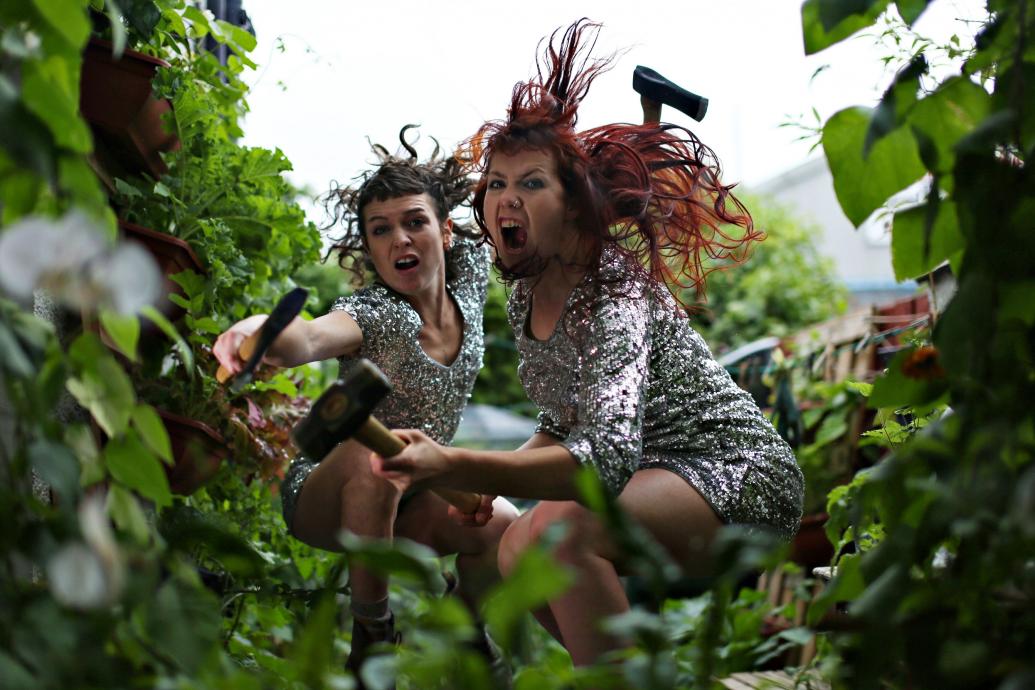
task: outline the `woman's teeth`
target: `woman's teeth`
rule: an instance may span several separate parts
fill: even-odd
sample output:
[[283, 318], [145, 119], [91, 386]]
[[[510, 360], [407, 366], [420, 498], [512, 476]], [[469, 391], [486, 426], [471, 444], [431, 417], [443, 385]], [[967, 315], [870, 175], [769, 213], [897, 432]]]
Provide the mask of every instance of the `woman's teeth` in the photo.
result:
[[404, 270], [415, 267], [419, 262], [418, 258], [413, 257], [401, 259], [395, 262], [395, 267], [400, 270]]
[[519, 225], [507, 223], [501, 226], [501, 230], [504, 242], [509, 249], [519, 249], [523, 248], [527, 241], [527, 231]]

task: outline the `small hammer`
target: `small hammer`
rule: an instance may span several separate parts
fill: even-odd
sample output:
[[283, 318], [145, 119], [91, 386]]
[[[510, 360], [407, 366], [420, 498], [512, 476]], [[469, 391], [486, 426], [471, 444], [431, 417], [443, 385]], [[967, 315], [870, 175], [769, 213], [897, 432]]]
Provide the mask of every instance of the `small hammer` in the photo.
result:
[[[405, 448], [406, 443], [387, 429], [370, 412], [391, 391], [391, 384], [382, 372], [368, 359], [358, 359], [346, 376], [330, 386], [314, 404], [309, 414], [293, 428], [292, 437], [297, 447], [309, 458], [319, 460], [324, 458], [341, 442], [351, 437], [383, 457], [395, 456]], [[474, 513], [481, 504], [481, 495], [473, 493], [437, 488], [434, 492], [465, 513]]]
[[633, 80], [633, 89], [640, 94], [644, 118], [644, 124], [660, 122], [661, 106], [667, 105], [700, 122], [706, 114], [708, 106], [708, 99], [681, 88], [655, 71], [645, 66], [638, 66], [634, 69]]

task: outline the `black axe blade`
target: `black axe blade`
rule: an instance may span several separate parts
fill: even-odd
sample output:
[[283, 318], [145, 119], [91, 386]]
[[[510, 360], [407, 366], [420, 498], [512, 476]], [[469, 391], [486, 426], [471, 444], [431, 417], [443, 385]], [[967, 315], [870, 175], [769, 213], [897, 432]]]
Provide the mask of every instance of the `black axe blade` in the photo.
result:
[[708, 108], [708, 99], [681, 88], [652, 69], [638, 64], [634, 70], [633, 79], [633, 89], [646, 99], [658, 105], [666, 105], [672, 107], [699, 122], [703, 120]]
[[281, 299], [274, 308], [267, 320], [263, 325], [254, 351], [234, 380], [231, 386], [231, 391], [235, 393], [240, 391], [244, 386], [251, 381], [254, 370], [276, 338], [293, 320], [301, 311], [307, 299], [308, 291], [304, 288], [296, 287]]

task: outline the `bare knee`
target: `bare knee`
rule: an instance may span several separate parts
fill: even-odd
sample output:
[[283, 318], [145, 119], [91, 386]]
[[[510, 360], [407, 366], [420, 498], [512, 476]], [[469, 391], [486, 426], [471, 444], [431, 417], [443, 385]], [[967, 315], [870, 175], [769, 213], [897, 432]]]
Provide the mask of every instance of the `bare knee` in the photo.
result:
[[557, 557], [565, 561], [573, 560], [580, 554], [592, 552], [595, 542], [594, 518], [588, 510], [574, 502], [542, 502], [520, 517], [505, 531], [500, 542], [498, 559], [500, 571], [504, 576], [512, 572], [522, 554], [531, 546], [542, 543], [550, 547]]

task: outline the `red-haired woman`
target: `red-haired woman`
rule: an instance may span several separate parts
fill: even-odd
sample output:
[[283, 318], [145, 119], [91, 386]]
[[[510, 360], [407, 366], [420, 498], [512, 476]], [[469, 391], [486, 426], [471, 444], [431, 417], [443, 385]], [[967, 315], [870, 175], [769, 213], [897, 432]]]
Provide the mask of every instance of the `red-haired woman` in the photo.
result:
[[670, 290], [703, 286], [702, 257], [742, 260], [748, 243], [760, 239], [745, 209], [721, 182], [715, 155], [687, 130], [669, 124], [612, 125], [576, 132], [577, 108], [593, 80], [613, 59], [593, 60], [589, 54], [599, 27], [582, 19], [548, 42], [536, 78], [516, 85], [506, 121], [488, 123], [470, 140], [467, 155], [482, 175], [475, 197], [476, 219], [496, 250], [496, 263], [514, 285], [508, 308], [520, 356], [519, 374], [529, 396], [541, 409], [538, 432], [516, 452], [485, 452], [439, 446], [418, 431], [402, 432], [411, 443], [403, 454], [389, 459], [372, 458], [376, 470], [402, 484], [423, 483], [542, 500], [507, 529], [499, 550], [503, 573], [555, 522], [570, 526], [555, 556], [577, 569], [578, 582], [537, 617], [566, 646], [576, 664], [586, 664], [622, 644], [599, 629], [600, 619], [626, 610], [629, 605], [619, 579], [623, 556], [594, 515], [581, 505], [573, 479], [580, 464], [594, 467], [626, 513], [649, 531], [691, 575], [708, 574], [710, 546], [722, 524], [744, 524], [791, 536], [798, 526], [802, 505], [802, 478], [790, 448], [713, 357]]

